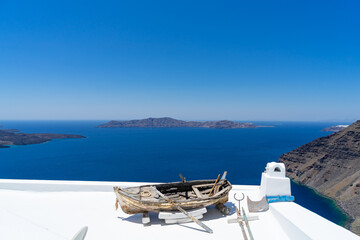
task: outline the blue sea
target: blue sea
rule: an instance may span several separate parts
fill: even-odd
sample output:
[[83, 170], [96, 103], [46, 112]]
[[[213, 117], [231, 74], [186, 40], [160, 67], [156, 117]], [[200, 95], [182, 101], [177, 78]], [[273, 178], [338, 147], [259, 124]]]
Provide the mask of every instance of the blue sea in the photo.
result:
[[[228, 179], [233, 184], [242, 184], [259, 185], [261, 177], [267, 162], [276, 161], [280, 155], [298, 147], [319, 137], [331, 134], [320, 130], [335, 123], [281, 122], [254, 122], [258, 125], [271, 125], [275, 127], [248, 129], [220, 129], [184, 128], [94, 128], [98, 125], [107, 121], [0, 121], [4, 128], [15, 128], [26, 133], [59, 133], [78, 134], [88, 137], [84, 139], [66, 139], [54, 140], [46, 143], [0, 149], [0, 178], [9, 179], [81, 180], [163, 182], [179, 181], [179, 172], [189, 180], [216, 178], [218, 174], [228, 171]], [[295, 197], [295, 202], [342, 226], [346, 223], [347, 217], [335, 206], [334, 202], [319, 195], [308, 188], [292, 183], [292, 193]]]

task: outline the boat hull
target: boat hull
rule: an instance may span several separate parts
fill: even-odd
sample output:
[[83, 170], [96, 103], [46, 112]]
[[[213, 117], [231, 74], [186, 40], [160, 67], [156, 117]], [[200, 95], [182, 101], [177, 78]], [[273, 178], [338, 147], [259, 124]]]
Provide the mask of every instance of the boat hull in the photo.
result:
[[121, 208], [124, 212], [128, 214], [132, 214], [152, 212], [169, 211], [178, 210], [176, 205], [184, 209], [192, 209], [200, 207], [206, 207], [212, 205], [225, 204], [228, 200], [228, 193], [231, 188], [231, 184], [223, 193], [215, 197], [208, 197], [193, 199], [189, 200], [175, 201], [174, 200], [175, 204], [170, 203], [164, 200], [158, 202], [148, 201], [144, 201], [134, 198], [131, 194], [127, 194], [124, 190], [118, 187], [114, 187], [114, 191]]

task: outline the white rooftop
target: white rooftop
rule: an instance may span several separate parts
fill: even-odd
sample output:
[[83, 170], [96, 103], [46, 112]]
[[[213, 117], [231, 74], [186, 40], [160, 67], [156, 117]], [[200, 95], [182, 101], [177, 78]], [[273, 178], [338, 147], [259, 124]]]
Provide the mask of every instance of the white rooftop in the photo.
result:
[[[231, 208], [231, 216], [224, 216], [214, 207], [209, 207], [207, 212], [201, 221], [211, 228], [214, 233], [210, 234], [194, 223], [176, 224], [167, 225], [163, 221], [158, 219], [155, 213], [150, 214], [151, 226], [142, 226], [141, 214], [133, 215], [128, 215], [119, 210], [115, 212], [115, 196], [112, 186], [129, 186], [140, 185], [144, 183], [116, 182], [51, 181], [19, 180], [0, 180], [0, 239], [34, 239], [38, 240], [45, 239], [71, 239], [83, 226], [88, 226], [88, 231], [85, 240], [114, 239], [167, 239], [243, 239], [239, 224], [228, 224], [227, 219], [236, 217], [233, 205], [238, 203], [233, 199], [234, 193], [243, 193], [254, 199], [258, 198], [260, 186], [253, 186], [233, 185], [227, 205]], [[284, 239], [336, 239], [359, 240], [360, 237], [306, 209], [293, 202], [270, 203], [270, 208], [267, 212], [249, 213], [249, 216], [258, 215], [260, 219], [249, 222], [255, 240]], [[242, 206], [247, 210], [246, 201], [241, 201]]]

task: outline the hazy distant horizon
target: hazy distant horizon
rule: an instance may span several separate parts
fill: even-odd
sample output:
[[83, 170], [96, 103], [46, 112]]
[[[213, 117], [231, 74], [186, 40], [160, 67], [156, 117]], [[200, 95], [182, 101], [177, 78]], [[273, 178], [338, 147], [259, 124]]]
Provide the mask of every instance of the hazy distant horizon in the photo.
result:
[[325, 122], [332, 123], [352, 123], [360, 119], [346, 119], [340, 120], [342, 119], [336, 120], [336, 119], [314, 120], [264, 120], [260, 119], [256, 120], [246, 120], [218, 118], [214, 119], [208, 119], [186, 118], [177, 118], [169, 116], [161, 116], [157, 117], [149, 116], [149, 117], [130, 118], [126, 118], [104, 119], [0, 119], [0, 127], [1, 125], [1, 121], [114, 121], [119, 121], [136, 120], [150, 118], [157, 118], [168, 117], [173, 118], [178, 120], [191, 121], [215, 121], [226, 120], [242, 122], [280, 122], [278, 123], [285, 122], [312, 122], [317, 123], [315, 122], [327, 123]]

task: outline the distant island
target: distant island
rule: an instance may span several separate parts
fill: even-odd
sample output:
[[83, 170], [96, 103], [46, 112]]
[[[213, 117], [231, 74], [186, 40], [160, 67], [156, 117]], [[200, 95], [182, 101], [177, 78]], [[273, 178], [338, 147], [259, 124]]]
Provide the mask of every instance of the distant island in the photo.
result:
[[103, 128], [181, 128], [179, 127], [186, 128], [211, 128], [224, 129], [247, 128], [256, 128], [257, 126], [251, 123], [243, 123], [226, 120], [216, 121], [187, 121], [179, 120], [168, 117], [164, 117], [162, 118], [150, 118], [137, 120], [121, 121], [112, 121], [102, 124], [96, 127]]
[[360, 236], [360, 119], [346, 128], [338, 132], [330, 134], [329, 136], [321, 137], [294, 150], [280, 156], [279, 161], [285, 163], [287, 170], [287, 175], [295, 181], [308, 186], [320, 193], [335, 200], [340, 207], [354, 220], [349, 228]]
[[15, 129], [1, 129], [0, 132], [0, 148], [7, 148], [12, 145], [20, 145], [37, 144], [47, 142], [53, 139], [78, 138], [86, 138], [83, 136], [79, 135], [65, 134], [43, 133], [32, 133], [30, 134], [22, 133]]
[[329, 128], [324, 128], [323, 131], [336, 132], [337, 132], [348, 127], [350, 125], [335, 125], [337, 126], [327, 127]]

